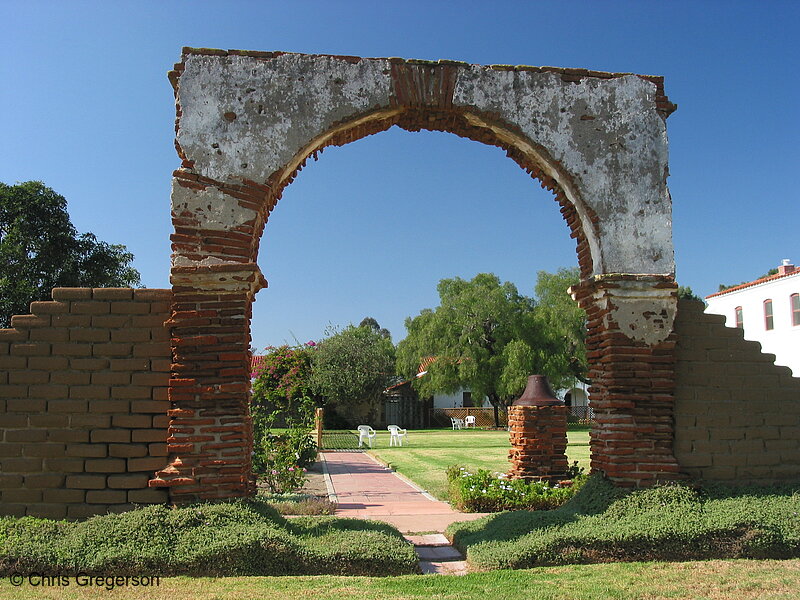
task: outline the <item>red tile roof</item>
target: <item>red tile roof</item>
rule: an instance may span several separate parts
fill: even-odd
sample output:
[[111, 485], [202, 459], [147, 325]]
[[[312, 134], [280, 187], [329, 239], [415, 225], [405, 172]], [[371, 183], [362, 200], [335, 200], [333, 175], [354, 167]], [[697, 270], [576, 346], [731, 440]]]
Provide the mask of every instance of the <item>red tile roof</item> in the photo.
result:
[[[419, 378], [427, 374], [427, 369], [431, 364], [437, 360], [438, 357], [430, 356], [422, 359], [418, 368], [416, 378]], [[411, 382], [413, 380], [404, 380], [385, 389], [384, 393], [404, 385]]]
[[777, 274], [762, 278], [749, 282], [740, 284], [732, 287], [709, 295], [705, 297], [707, 299], [720, 296], [729, 293], [737, 291], [758, 285], [764, 283], [791, 276], [800, 275], [800, 268], [795, 268], [795, 270], [791, 272], [783, 274]]

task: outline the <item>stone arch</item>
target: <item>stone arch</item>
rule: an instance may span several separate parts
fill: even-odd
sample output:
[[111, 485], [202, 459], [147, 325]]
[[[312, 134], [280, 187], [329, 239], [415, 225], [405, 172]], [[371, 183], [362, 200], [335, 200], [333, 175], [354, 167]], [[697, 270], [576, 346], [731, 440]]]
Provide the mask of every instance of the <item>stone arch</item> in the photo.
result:
[[[509, 125], [496, 116], [492, 119], [468, 110], [446, 112], [438, 108], [418, 109], [396, 113], [388, 118], [379, 110], [336, 125], [300, 150], [287, 167], [272, 174], [269, 180], [273, 192], [264, 200], [269, 212], [280, 200], [283, 191], [296, 177], [310, 158], [316, 159], [328, 146], [341, 146], [397, 126], [408, 131], [428, 130], [445, 132], [500, 148], [533, 178], [539, 180], [542, 187], [551, 191], [560, 206], [562, 214], [578, 247], [578, 260], [582, 274], [587, 279], [594, 271], [593, 256], [599, 256], [596, 227], [597, 218], [592, 209], [581, 200], [579, 193], [570, 182], [568, 174], [541, 148], [525, 139]], [[259, 240], [268, 219], [266, 216], [261, 223], [262, 231], [255, 234]]]
[[174, 173], [172, 198], [173, 246], [172, 364], [169, 463], [149, 484], [170, 487], [174, 500], [233, 496], [251, 494], [250, 453], [252, 438], [247, 406], [251, 303], [254, 295], [266, 283], [256, 263], [260, 238], [272, 208], [307, 160], [331, 145], [342, 145], [396, 125], [411, 131], [425, 129], [444, 131], [499, 147], [554, 194], [576, 242], [582, 281], [573, 293], [589, 314], [589, 346], [597, 426], [592, 437], [593, 466], [623, 485], [640, 485], [678, 475], [671, 444], [672, 363], [675, 292], [671, 228], [671, 204], [666, 186], [667, 162], [665, 119], [675, 107], [665, 98], [662, 78], [547, 67], [476, 66], [463, 63], [196, 49], [186, 48], [170, 77], [177, 95], [176, 146], [183, 165]]

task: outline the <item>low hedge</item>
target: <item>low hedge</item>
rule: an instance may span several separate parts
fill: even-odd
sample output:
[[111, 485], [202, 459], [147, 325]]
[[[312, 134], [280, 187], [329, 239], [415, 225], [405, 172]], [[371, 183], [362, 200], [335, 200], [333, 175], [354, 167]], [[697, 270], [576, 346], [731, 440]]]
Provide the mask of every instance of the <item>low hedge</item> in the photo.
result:
[[324, 574], [351, 575], [392, 575], [418, 573], [418, 560], [412, 546], [392, 527], [383, 523], [329, 517], [285, 519], [263, 501], [238, 501], [173, 508], [150, 506], [125, 513], [98, 516], [79, 523], [30, 518], [0, 518], [0, 577], [16, 572], [111, 574], [118, 575], [187, 575], [200, 576]]
[[559, 509], [548, 511], [502, 513], [471, 522], [452, 524], [447, 533], [475, 569], [529, 568], [537, 566], [620, 561], [663, 560], [671, 561], [733, 558], [776, 559], [800, 557], [800, 486], [792, 488], [722, 488], [694, 489], [687, 486], [671, 485], [630, 492], [622, 491], [595, 474], [574, 497]]

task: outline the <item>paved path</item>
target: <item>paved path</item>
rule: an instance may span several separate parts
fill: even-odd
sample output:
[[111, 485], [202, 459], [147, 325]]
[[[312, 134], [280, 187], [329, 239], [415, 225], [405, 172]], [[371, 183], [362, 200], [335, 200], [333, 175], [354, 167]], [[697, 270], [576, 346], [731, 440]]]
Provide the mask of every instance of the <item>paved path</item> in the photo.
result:
[[326, 480], [330, 488], [329, 494], [334, 495], [338, 505], [335, 516], [378, 520], [390, 523], [403, 533], [424, 532], [424, 535], [404, 535], [415, 547], [423, 574], [438, 574], [462, 575], [467, 573], [467, 565], [460, 553], [453, 547], [442, 533], [451, 522], [472, 520], [482, 517], [485, 513], [460, 513], [452, 509], [449, 504], [439, 501], [407, 479], [388, 469], [368, 454], [359, 452], [330, 452], [321, 454], [324, 461]]
[[450, 523], [477, 519], [485, 515], [480, 513], [461, 513], [451, 508], [449, 504], [435, 499], [407, 479], [388, 469], [367, 453], [355, 452], [329, 452], [321, 454], [338, 504], [336, 516], [379, 520], [390, 523], [403, 533], [422, 532], [433, 532], [442, 533]]

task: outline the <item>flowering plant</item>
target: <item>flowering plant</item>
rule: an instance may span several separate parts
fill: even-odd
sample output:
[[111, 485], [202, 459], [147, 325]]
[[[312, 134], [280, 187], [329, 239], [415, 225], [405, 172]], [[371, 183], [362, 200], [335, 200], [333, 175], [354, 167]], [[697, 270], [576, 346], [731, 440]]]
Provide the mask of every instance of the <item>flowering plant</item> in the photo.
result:
[[[266, 352], [256, 369], [250, 405], [254, 437], [253, 470], [268, 487], [272, 493], [281, 493], [294, 490], [302, 486], [307, 466], [313, 463], [316, 457], [316, 444], [310, 435], [316, 406], [308, 383], [311, 372], [311, 355], [316, 345], [313, 341], [294, 347], [284, 346], [267, 348]], [[273, 432], [274, 427], [286, 428], [278, 435]]]
[[298, 426], [310, 428], [314, 418], [315, 403], [310, 385], [312, 354], [316, 345], [312, 340], [303, 345], [291, 347], [286, 345], [278, 347], [268, 347], [254, 373], [255, 378], [252, 383], [251, 412], [257, 433], [269, 429], [275, 424], [289, 427]]
[[572, 480], [551, 484], [541, 481], [527, 481], [523, 479], [511, 479], [505, 474], [493, 473], [484, 469], [479, 469], [473, 472], [463, 467], [451, 466], [447, 471], [450, 488], [451, 503], [458, 509], [469, 512], [496, 512], [506, 510], [548, 510], [559, 506], [575, 494], [585, 480], [585, 476], [577, 475]]
[[[267, 434], [262, 439], [260, 451], [255, 453], [254, 460], [254, 469], [258, 474], [260, 481], [264, 482], [272, 493], [286, 493], [300, 488], [305, 480], [307, 469], [299, 463], [303, 462], [301, 452], [296, 448], [297, 444], [293, 443], [291, 431], [289, 435], [279, 435]], [[310, 440], [308, 434], [304, 436]], [[316, 449], [314, 445], [314, 454]]]

